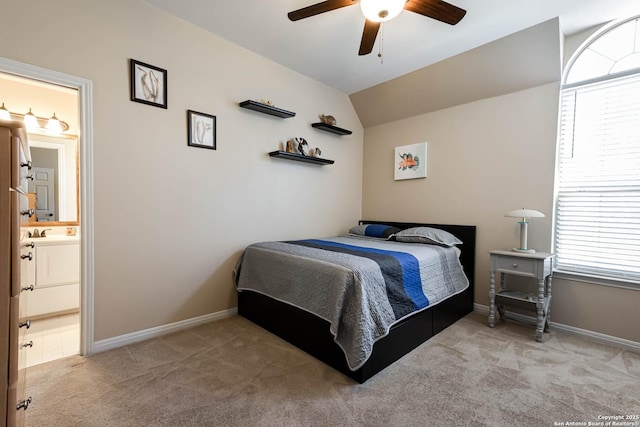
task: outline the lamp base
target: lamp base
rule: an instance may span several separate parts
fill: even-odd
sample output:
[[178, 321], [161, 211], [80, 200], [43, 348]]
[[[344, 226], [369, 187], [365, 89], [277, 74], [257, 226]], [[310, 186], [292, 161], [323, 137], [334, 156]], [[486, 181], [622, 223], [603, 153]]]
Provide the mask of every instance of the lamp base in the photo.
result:
[[525, 253], [534, 253], [536, 252], [535, 249], [528, 249], [516, 248], [512, 248], [512, 251], [516, 252]]

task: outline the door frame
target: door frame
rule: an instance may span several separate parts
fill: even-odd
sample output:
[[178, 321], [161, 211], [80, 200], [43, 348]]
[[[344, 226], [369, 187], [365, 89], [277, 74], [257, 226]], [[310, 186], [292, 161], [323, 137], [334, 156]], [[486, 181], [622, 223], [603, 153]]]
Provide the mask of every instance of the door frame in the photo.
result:
[[80, 221], [81, 232], [80, 237], [80, 355], [88, 355], [93, 352], [94, 342], [94, 246], [93, 159], [93, 92], [92, 81], [82, 78], [1, 57], [0, 58], [0, 72], [16, 75], [30, 79], [67, 87], [78, 90], [79, 133], [78, 138], [79, 155]]

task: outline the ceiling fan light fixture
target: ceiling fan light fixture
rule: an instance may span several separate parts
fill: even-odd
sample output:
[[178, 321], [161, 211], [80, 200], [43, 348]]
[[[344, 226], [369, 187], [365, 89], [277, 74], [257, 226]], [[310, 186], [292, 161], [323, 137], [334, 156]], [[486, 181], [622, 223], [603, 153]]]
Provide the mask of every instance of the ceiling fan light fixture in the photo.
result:
[[406, 0], [361, 0], [360, 3], [363, 14], [367, 20], [374, 22], [379, 22], [391, 20], [399, 14], [403, 10]]

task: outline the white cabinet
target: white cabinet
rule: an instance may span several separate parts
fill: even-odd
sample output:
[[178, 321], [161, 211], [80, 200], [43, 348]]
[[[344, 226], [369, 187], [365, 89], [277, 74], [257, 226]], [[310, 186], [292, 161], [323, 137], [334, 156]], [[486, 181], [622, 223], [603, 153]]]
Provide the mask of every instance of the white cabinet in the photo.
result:
[[42, 289], [46, 287], [52, 287], [76, 283], [79, 281], [79, 244], [77, 242], [70, 244], [66, 244], [44, 245], [36, 244], [36, 266], [36, 289]]
[[39, 239], [30, 239], [35, 245], [34, 263], [31, 264], [32, 271], [28, 272], [27, 275], [34, 278], [35, 288], [30, 298], [28, 308], [28, 315], [32, 317], [42, 316], [79, 309], [79, 299], [80, 255], [78, 238], [63, 238], [48, 237]]

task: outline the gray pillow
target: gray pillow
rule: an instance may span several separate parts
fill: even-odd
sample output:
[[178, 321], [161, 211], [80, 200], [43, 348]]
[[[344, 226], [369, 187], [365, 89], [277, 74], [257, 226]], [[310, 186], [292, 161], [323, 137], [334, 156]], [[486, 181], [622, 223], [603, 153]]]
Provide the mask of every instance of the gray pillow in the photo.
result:
[[414, 227], [395, 233], [394, 237], [396, 241], [411, 243], [420, 243], [431, 244], [450, 247], [458, 244], [462, 244], [463, 242], [453, 235], [443, 230], [429, 227]]

